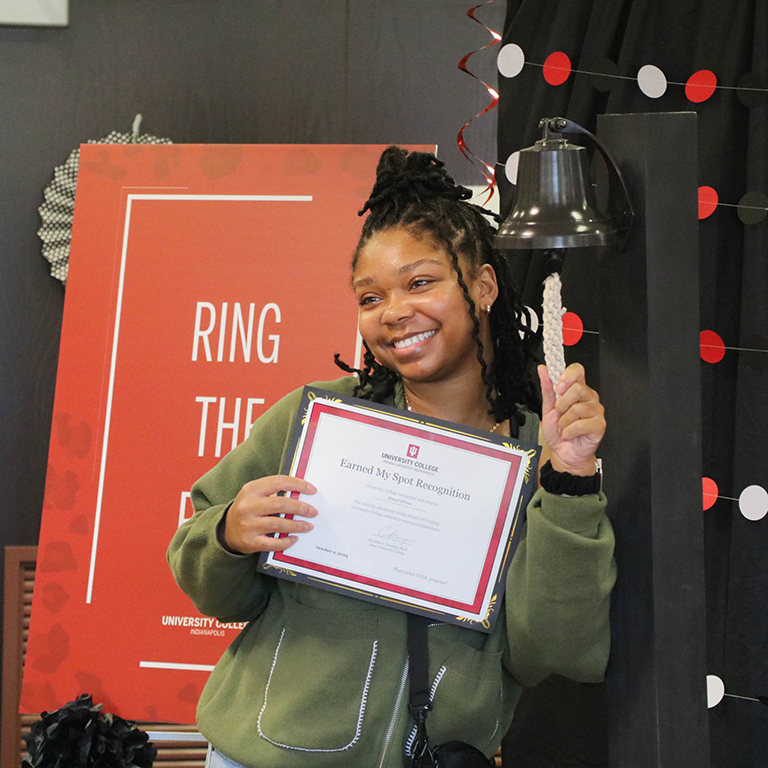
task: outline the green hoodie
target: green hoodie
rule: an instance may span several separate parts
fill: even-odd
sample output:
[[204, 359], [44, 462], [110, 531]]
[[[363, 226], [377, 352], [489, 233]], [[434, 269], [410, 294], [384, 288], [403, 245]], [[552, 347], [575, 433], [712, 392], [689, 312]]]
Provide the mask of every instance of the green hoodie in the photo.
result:
[[[279, 473], [302, 390], [297, 390], [279, 401], [256, 422], [249, 437], [192, 487], [195, 516], [180, 527], [169, 547], [168, 558], [176, 580], [202, 613], [226, 622], [249, 622], [213, 670], [198, 704], [198, 727], [218, 751], [249, 768], [402, 768], [410, 764], [407, 752], [415, 727], [408, 711], [406, 615], [394, 609], [256, 573], [257, 556], [230, 554], [217, 542], [216, 527], [241, 487], [250, 480]], [[510, 724], [522, 685], [531, 685], [553, 672], [587, 683], [602, 680], [609, 651], [609, 594], [614, 582], [613, 537], [602, 494], [574, 497], [555, 496], [539, 489], [528, 506], [525, 535], [509, 569], [504, 609], [491, 634], [440, 622], [429, 628], [430, 675], [434, 708], [427, 721], [431, 744], [463, 740], [492, 756]], [[314, 385], [350, 395], [357, 381], [353, 376]], [[530, 413], [519, 437], [526, 442], [537, 442], [538, 419]], [[403, 408], [401, 387], [394, 403]]]

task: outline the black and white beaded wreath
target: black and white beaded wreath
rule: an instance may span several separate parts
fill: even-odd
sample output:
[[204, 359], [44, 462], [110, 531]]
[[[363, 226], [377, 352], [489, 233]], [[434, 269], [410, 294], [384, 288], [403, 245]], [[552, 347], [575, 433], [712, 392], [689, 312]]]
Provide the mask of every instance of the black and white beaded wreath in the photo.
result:
[[[43, 224], [37, 233], [42, 241], [42, 254], [51, 264], [51, 275], [66, 285], [78, 171], [80, 152], [79, 147], [72, 151], [64, 164], [55, 168], [53, 181], [44, 189], [44, 202], [38, 209]], [[157, 137], [150, 134], [138, 134], [142, 116], [137, 114], [131, 133], [121, 133], [114, 130], [104, 138], [85, 142], [91, 144], [172, 144], [170, 139]]]

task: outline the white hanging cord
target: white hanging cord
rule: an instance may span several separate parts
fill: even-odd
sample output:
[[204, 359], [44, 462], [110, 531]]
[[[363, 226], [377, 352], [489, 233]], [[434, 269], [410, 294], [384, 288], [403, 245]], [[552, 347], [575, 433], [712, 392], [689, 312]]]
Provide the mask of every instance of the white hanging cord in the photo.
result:
[[140, 113], [135, 116], [132, 126], [132, 143], [135, 143], [138, 139], [142, 120], [142, 116]]
[[561, 282], [559, 273], [555, 272], [547, 277], [544, 282], [543, 305], [543, 348], [545, 360], [555, 393], [558, 382], [565, 369], [565, 363], [563, 341], [562, 318], [566, 311], [562, 305]]

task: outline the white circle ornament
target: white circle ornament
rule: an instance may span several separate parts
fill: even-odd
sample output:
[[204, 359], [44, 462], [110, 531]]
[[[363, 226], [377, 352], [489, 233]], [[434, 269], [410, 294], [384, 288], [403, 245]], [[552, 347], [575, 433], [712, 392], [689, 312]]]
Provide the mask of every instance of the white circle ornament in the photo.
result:
[[641, 91], [650, 98], [659, 98], [666, 92], [667, 86], [667, 80], [662, 70], [653, 65], [645, 65], [637, 72], [637, 81]]
[[753, 521], [762, 520], [768, 513], [768, 493], [762, 486], [756, 485], [751, 485], [744, 489], [739, 496], [739, 508], [743, 516], [747, 519]]
[[505, 175], [508, 181], [513, 184], [516, 184], [520, 159], [520, 152], [516, 151], [510, 155], [504, 165], [505, 171]]
[[497, 57], [497, 68], [501, 75], [508, 78], [513, 78], [520, 74], [525, 64], [525, 57], [523, 49], [518, 44], [506, 44], [501, 49]]
[[[72, 151], [64, 164], [55, 168], [53, 181], [44, 190], [44, 202], [38, 209], [42, 222], [41, 226], [37, 233], [42, 242], [42, 255], [51, 263], [50, 274], [66, 285], [78, 171], [80, 152], [80, 147]], [[139, 135], [141, 115], [137, 115], [134, 121], [131, 134], [113, 131], [104, 138], [85, 142], [91, 144], [172, 144], [171, 140], [147, 134]]]
[[539, 315], [533, 307], [527, 305], [523, 307], [523, 314], [521, 317], [521, 324], [525, 327], [533, 334], [537, 334], [540, 324]]
[[706, 681], [707, 683], [707, 703], [709, 710], [719, 704], [723, 698], [725, 693], [725, 687], [723, 682], [718, 676], [712, 675], [707, 675]]

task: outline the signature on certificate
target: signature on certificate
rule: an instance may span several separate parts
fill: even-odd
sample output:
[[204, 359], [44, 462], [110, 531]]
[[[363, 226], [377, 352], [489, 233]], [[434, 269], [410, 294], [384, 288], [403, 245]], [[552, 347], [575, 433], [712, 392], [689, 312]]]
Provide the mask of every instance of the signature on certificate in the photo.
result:
[[372, 534], [374, 537], [383, 539], [404, 546], [410, 546], [414, 544], [414, 541], [400, 536], [399, 532], [392, 525], [385, 525], [377, 533]]

